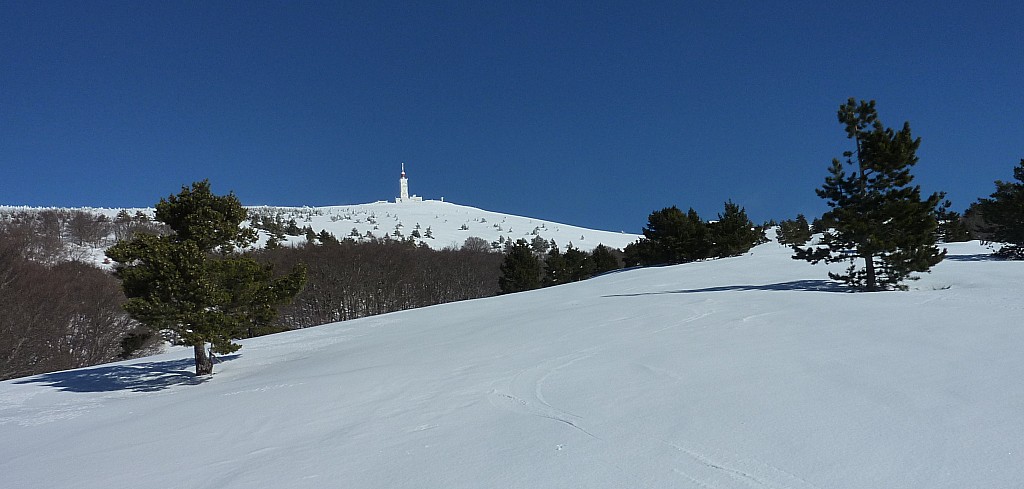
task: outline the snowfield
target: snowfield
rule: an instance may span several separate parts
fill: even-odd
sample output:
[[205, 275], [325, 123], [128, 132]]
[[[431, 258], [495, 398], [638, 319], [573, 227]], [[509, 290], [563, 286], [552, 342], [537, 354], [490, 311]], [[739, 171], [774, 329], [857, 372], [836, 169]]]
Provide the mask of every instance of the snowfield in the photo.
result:
[[193, 379], [191, 350], [182, 349], [144, 359], [0, 382], [0, 486], [12, 488], [514, 488], [1016, 488], [1024, 485], [1024, 333], [1021, 326], [1024, 262], [991, 261], [978, 243], [948, 245], [950, 256], [906, 292], [848, 293], [826, 280], [826, 268], [792, 260], [788, 249], [771, 242], [745, 256], [669, 267], [621, 271], [579, 283], [506, 296], [429, 307], [247, 340], [238, 354], [221, 360], [212, 379]]
[[[461, 248], [468, 237], [476, 237], [492, 243], [500, 241], [524, 239], [529, 243], [538, 236], [548, 241], [554, 240], [562, 252], [571, 244], [579, 250], [590, 251], [599, 244], [621, 250], [641, 237], [637, 234], [589, 229], [541, 219], [505, 214], [442, 201], [425, 200], [418, 202], [395, 203], [382, 201], [374, 203], [317, 207], [245, 206], [251, 213], [272, 218], [277, 217], [286, 223], [293, 219], [299, 228], [308, 227], [317, 233], [324, 230], [341, 239], [349, 238], [367, 240], [367, 232], [375, 238], [412, 239], [433, 249]], [[118, 213], [123, 209], [133, 216], [139, 212], [153, 219], [155, 208], [48, 208], [0, 205], [0, 216], [22, 212], [40, 212], [46, 210], [85, 211], [115, 220]], [[104, 263], [103, 249], [89, 249], [82, 251], [98, 265]], [[285, 236], [283, 243], [294, 245], [306, 243], [306, 236]], [[257, 248], [266, 245], [269, 234], [261, 230]], [[419, 238], [413, 236], [414, 231], [418, 231]], [[351, 236], [354, 229], [359, 237]], [[400, 236], [392, 234], [397, 230]], [[429, 227], [430, 237], [426, 236]]]
[[[353, 228], [363, 237], [368, 231], [378, 238], [392, 235], [396, 230], [407, 239], [418, 228], [421, 236], [425, 235], [427, 228], [431, 229], [432, 238], [415, 238], [417, 243], [424, 243], [434, 249], [449, 247], [460, 248], [468, 237], [481, 238], [490, 243], [503, 238], [510, 240], [524, 239], [528, 242], [539, 236], [549, 241], [553, 239], [563, 252], [570, 243], [576, 248], [589, 252], [599, 244], [618, 249], [636, 241], [641, 235], [629, 233], [595, 230], [540, 219], [510, 215], [442, 201], [426, 200], [420, 202], [394, 203], [390, 202], [324, 207], [289, 207], [253, 206], [248, 208], [255, 212], [281, 215], [285, 220], [295, 218], [299, 227], [308, 226], [316, 232], [326, 230], [340, 239], [350, 237]], [[287, 238], [290, 243], [305, 243], [305, 236]]]

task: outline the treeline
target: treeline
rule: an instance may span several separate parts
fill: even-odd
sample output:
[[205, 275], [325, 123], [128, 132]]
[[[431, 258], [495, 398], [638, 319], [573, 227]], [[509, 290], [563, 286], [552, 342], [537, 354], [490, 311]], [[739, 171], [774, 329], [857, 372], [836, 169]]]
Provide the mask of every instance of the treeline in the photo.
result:
[[[0, 380], [103, 363], [126, 357], [153, 344], [152, 335], [141, 329], [122, 309], [125, 298], [117, 281], [106, 272], [91, 265], [74, 261], [56, 261], [65, 254], [49, 241], [54, 237], [48, 234], [34, 234], [35, 227], [6, 220], [0, 223], [0, 346]], [[49, 218], [44, 217], [38, 222], [47, 222]]]
[[347, 239], [319, 239], [294, 248], [284, 247], [260, 250], [252, 254], [258, 259], [286, 269], [302, 263], [307, 267], [307, 284], [290, 305], [284, 306], [280, 311], [280, 316], [273, 326], [275, 331], [300, 328], [431, 305], [496, 295], [501, 255], [464, 248], [439, 250], [405, 241], [380, 239], [367, 242]]
[[160, 234], [167, 232], [166, 227], [155, 221], [141, 211], [131, 213], [122, 209], [113, 220], [102, 214], [72, 209], [43, 209], [39, 210], [16, 210], [0, 214], [0, 225], [4, 234], [21, 236], [22, 254], [27, 258], [40, 263], [53, 264], [66, 261], [86, 261], [96, 250], [105, 248], [120, 240], [129, 239], [138, 233]]
[[692, 208], [684, 214], [676, 205], [653, 212], [649, 215], [647, 226], [643, 228], [643, 237], [619, 251], [600, 244], [590, 252], [577, 249], [570, 244], [564, 253], [556, 246], [538, 238], [529, 243], [522, 239], [506, 246], [499, 284], [502, 293], [517, 292], [577, 281], [624, 267], [679, 264], [700, 260], [740, 255], [756, 245], [766, 241], [763, 226], [754, 226], [743, 208], [728, 200], [716, 221], [704, 221]]
[[716, 221], [705, 222], [692, 207], [685, 213], [675, 206], [656, 211], [649, 216], [647, 226], [643, 228], [643, 238], [625, 248], [624, 259], [627, 266], [646, 266], [685, 263], [704, 259], [737, 256], [748, 251], [754, 246], [765, 241], [763, 226], [755, 226], [743, 208], [728, 200]]
[[[0, 215], [0, 320], [0, 380], [115, 361], [153, 352], [167, 337], [132, 320], [122, 307], [126, 300], [120, 281], [107, 271], [95, 266], [102, 248], [141, 234], [162, 235], [169, 232], [168, 227], [143, 213], [120, 213], [115, 220], [83, 210], [17, 210]], [[460, 249], [434, 250], [407, 240], [377, 239], [356, 241], [322, 233], [300, 246], [250, 250], [243, 255], [285, 271], [303, 263], [308, 271], [306, 286], [291, 304], [280, 307], [279, 316], [270, 325], [248, 328], [236, 336], [249, 337], [418, 307], [497, 295], [502, 254], [482, 251], [471, 244]]]
[[541, 238], [535, 238], [531, 244], [523, 239], [506, 243], [498, 280], [499, 289], [503, 294], [530, 290], [584, 280], [623, 267], [622, 252], [600, 244], [590, 252], [578, 249], [570, 243], [563, 253], [555, 243], [546, 241]]
[[1024, 260], [1024, 159], [1021, 159], [1017, 166], [1012, 169], [1013, 181], [998, 180], [994, 182], [996, 189], [989, 197], [980, 199], [965, 211], [965, 219], [975, 234], [986, 240], [996, 243], [1001, 243], [1001, 247], [995, 252], [996, 256], [1009, 259]]

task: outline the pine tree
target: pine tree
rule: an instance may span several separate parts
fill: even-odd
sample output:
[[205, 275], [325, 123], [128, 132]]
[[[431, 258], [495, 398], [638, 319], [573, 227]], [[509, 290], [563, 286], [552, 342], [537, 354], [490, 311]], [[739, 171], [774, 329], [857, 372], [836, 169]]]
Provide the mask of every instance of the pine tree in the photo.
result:
[[798, 214], [794, 220], [786, 220], [779, 223], [777, 234], [777, 239], [780, 244], [787, 245], [797, 245], [802, 246], [809, 240], [812, 235], [810, 227], [806, 218], [803, 214]]
[[592, 263], [588, 253], [574, 247], [570, 244], [563, 255], [565, 262], [565, 267], [568, 274], [568, 280], [574, 282], [584, 280], [592, 276]]
[[299, 267], [283, 278], [274, 278], [270, 267], [239, 255], [237, 251], [255, 242], [255, 230], [240, 227], [247, 213], [234, 195], [216, 196], [211, 193], [209, 182], [204, 180], [182, 188], [181, 193], [161, 200], [156, 207], [156, 219], [166, 224], [173, 233], [166, 235], [141, 234], [129, 240], [120, 241], [107, 251], [107, 256], [116, 261], [115, 272], [128, 299], [125, 309], [133, 318], [154, 329], [171, 331], [181, 343], [194, 348], [197, 375], [211, 374], [213, 369], [212, 357], [206, 352], [206, 343], [211, 344], [210, 353], [227, 354], [241, 347], [232, 341], [268, 324], [274, 317], [277, 305], [290, 301], [305, 282], [305, 269]]
[[317, 236], [317, 240], [321, 243], [325, 245], [334, 245], [339, 244], [338, 239], [332, 234], [325, 229], [322, 229], [320, 233]]
[[944, 243], [963, 242], [971, 240], [972, 238], [970, 231], [963, 217], [957, 212], [948, 210], [952, 204], [947, 199], [940, 207], [938, 214], [939, 225], [938, 226], [938, 240]]
[[692, 208], [685, 214], [675, 206], [650, 213], [647, 226], [643, 230], [644, 238], [638, 246], [642, 265], [671, 264], [684, 263], [707, 258], [711, 250], [711, 242], [706, 225]]
[[1024, 258], [1024, 158], [1017, 167], [1013, 171], [1015, 182], [995, 181], [996, 191], [988, 198], [979, 200], [978, 205], [984, 224], [982, 230], [991, 236], [991, 240], [1007, 244], [997, 252], [997, 255], [1019, 260]]
[[[921, 138], [912, 138], [908, 122], [899, 132], [884, 127], [878, 119], [874, 101], [857, 103], [852, 98], [838, 110], [838, 121], [845, 126], [847, 137], [855, 141], [855, 150], [844, 152], [845, 164], [834, 158], [825, 184], [815, 192], [832, 208], [822, 218], [832, 224], [816, 247], [803, 248], [794, 244], [795, 258], [815, 263], [822, 261], [827, 263], [849, 261], [850, 265], [843, 274], [828, 273], [831, 278], [870, 291], [894, 288], [906, 289], [902, 282], [916, 272], [926, 272], [945, 257], [945, 253], [936, 247], [938, 219], [937, 214], [943, 195], [938, 192], [922, 200], [920, 186], [911, 185], [913, 178], [909, 170], [918, 162], [916, 152]], [[863, 261], [863, 267], [858, 267], [857, 261]]]
[[532, 248], [535, 253], [542, 254], [547, 252], [549, 248], [548, 241], [539, 235], [535, 235], [532, 239], [530, 243]]
[[592, 269], [592, 273], [596, 275], [619, 269], [621, 267], [618, 259], [610, 248], [602, 244], [598, 244], [591, 252]]
[[747, 252], [761, 240], [763, 233], [756, 228], [745, 212], [745, 209], [730, 201], [724, 203], [724, 212], [719, 214], [717, 222], [712, 223], [709, 227], [709, 233], [712, 244], [710, 255], [716, 257], [737, 256]]
[[540, 288], [542, 270], [540, 261], [533, 253], [529, 244], [523, 239], [519, 239], [509, 247], [504, 260], [500, 267], [499, 287], [502, 294], [517, 292]]
[[550, 248], [544, 261], [544, 274], [543, 287], [557, 285], [569, 282], [569, 275], [565, 258], [558, 247], [556, 246]]

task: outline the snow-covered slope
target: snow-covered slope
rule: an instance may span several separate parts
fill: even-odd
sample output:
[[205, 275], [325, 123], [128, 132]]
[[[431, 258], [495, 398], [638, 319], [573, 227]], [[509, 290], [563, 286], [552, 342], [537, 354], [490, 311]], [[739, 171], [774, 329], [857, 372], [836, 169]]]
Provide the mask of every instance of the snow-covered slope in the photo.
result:
[[435, 306], [248, 340], [237, 355], [217, 365], [214, 377], [194, 382], [189, 350], [129, 362], [0, 382], [0, 479], [2, 487], [157, 488], [566, 488], [1015, 488], [1024, 482], [1024, 333], [1020, 323], [1024, 290], [1024, 263], [991, 261], [977, 244], [950, 245], [951, 256], [906, 292], [847, 294], [824, 280], [825, 269], [790, 260], [788, 249], [768, 243], [741, 257], [669, 267], [623, 271], [579, 283], [513, 295]]
[[[479, 237], [489, 242], [524, 239], [528, 242], [539, 236], [549, 241], [554, 240], [562, 250], [570, 243], [576, 248], [589, 251], [599, 244], [620, 249], [640, 238], [636, 234], [595, 230], [533, 218], [516, 216], [445, 202], [428, 200], [420, 202], [397, 203], [385, 202], [344, 206], [291, 208], [279, 207], [251, 207], [255, 212], [280, 215], [284, 220], [295, 219], [299, 227], [309, 226], [316, 232], [326, 230], [339, 238], [349, 237], [354, 233], [365, 237], [368, 231], [376, 237], [392, 236], [396, 229], [402, 237], [411, 237], [415, 229], [422, 237], [414, 239], [436, 249], [447, 247], [460, 248], [468, 237]], [[432, 238], [425, 237], [429, 227]], [[291, 241], [304, 241], [301, 236]]]
[[[427, 200], [419, 202], [396, 203], [386, 202], [340, 206], [304, 207], [250, 206], [250, 210], [257, 214], [281, 219], [284, 223], [293, 219], [299, 228], [307, 226], [318, 233], [323, 229], [340, 239], [352, 236], [353, 230], [365, 240], [368, 232], [377, 238], [399, 238], [392, 234], [397, 230], [402, 238], [411, 238], [416, 230], [421, 237], [413, 238], [418, 243], [424, 243], [432, 248], [461, 247], [469, 237], [477, 237], [492, 243], [501, 240], [532, 240], [539, 236], [549, 241], [554, 240], [563, 251], [570, 244], [579, 249], [590, 251], [600, 243], [619, 250], [641, 237], [636, 234], [589, 229], [536, 218], [516, 216], [446, 202]], [[81, 210], [104, 215], [113, 220], [121, 209], [99, 208], [80, 208], [71, 210]], [[0, 206], [0, 214], [24, 211], [39, 211], [45, 209], [24, 207]], [[126, 209], [131, 216], [139, 211], [152, 217], [153, 209], [133, 209]], [[305, 236], [287, 237], [286, 242], [300, 243], [305, 241]], [[260, 245], [266, 242], [268, 234], [262, 231]]]

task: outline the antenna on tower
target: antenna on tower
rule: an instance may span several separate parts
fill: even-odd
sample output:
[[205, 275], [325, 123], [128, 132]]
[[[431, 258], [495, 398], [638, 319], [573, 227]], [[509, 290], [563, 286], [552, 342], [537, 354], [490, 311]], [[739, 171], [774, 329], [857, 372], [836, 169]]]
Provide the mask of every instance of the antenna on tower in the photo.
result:
[[404, 162], [402, 162], [402, 172], [400, 178], [400, 195], [396, 202], [410, 202], [410, 196], [408, 190], [408, 180], [405, 173], [404, 168]]

